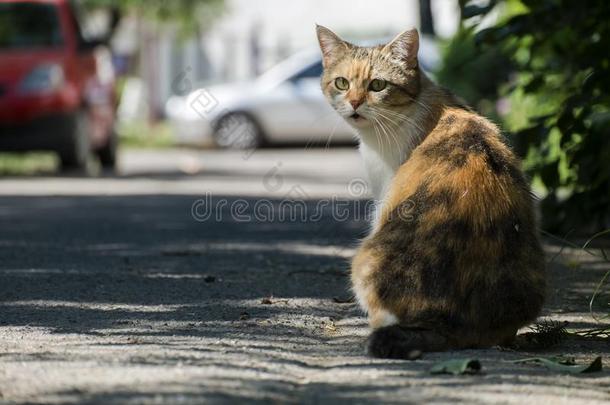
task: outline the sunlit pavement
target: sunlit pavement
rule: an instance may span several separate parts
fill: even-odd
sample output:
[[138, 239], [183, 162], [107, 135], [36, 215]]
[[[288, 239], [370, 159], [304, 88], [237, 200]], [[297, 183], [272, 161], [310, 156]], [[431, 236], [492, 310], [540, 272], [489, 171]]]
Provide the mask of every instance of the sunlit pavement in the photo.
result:
[[[354, 149], [273, 149], [245, 155], [241, 152], [167, 151], [127, 151], [121, 157], [120, 175], [92, 178], [63, 176], [0, 179], [0, 403], [181, 403], [261, 401], [312, 403], [447, 402], [488, 403], [604, 403], [610, 400], [610, 376], [608, 371], [584, 378], [558, 374], [533, 365], [515, 364], [508, 361], [533, 355], [493, 349], [428, 355], [415, 362], [371, 360], [362, 354], [367, 331], [365, 320], [349, 298], [347, 270], [356, 241], [366, 234], [368, 201], [359, 159]], [[551, 266], [551, 286], [545, 315], [584, 328], [593, 325], [587, 307], [588, 297], [607, 268], [600, 262], [566, 248]], [[431, 376], [428, 371], [434, 362], [457, 357], [479, 358], [485, 371], [479, 376]], [[568, 342], [544, 355], [567, 354], [583, 361], [608, 352], [607, 342]], [[548, 245], [549, 262], [561, 247]], [[299, 208], [295, 218], [279, 215]]]
[[[150, 194], [177, 194], [200, 195], [207, 193], [241, 196], [270, 196], [281, 197], [297, 188], [309, 197], [349, 196], [353, 193], [347, 188], [350, 183], [363, 183], [364, 173], [356, 148], [327, 149], [303, 148], [290, 149], [271, 149], [251, 151], [204, 151], [183, 149], [167, 150], [128, 150], [121, 153], [118, 173], [114, 175], [103, 175], [92, 178], [68, 175], [2, 179], [0, 185], [0, 195], [127, 195]], [[358, 189], [359, 197], [363, 197], [367, 191]]]

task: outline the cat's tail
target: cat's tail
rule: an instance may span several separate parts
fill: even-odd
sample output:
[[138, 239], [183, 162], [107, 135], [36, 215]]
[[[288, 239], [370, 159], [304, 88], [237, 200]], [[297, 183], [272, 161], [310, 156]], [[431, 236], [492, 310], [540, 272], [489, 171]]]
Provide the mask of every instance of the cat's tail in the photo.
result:
[[451, 350], [451, 345], [447, 336], [437, 331], [425, 329], [413, 328], [409, 328], [398, 325], [393, 325], [373, 330], [368, 339], [366, 349], [369, 356], [380, 358], [413, 360], [419, 358], [423, 352]]

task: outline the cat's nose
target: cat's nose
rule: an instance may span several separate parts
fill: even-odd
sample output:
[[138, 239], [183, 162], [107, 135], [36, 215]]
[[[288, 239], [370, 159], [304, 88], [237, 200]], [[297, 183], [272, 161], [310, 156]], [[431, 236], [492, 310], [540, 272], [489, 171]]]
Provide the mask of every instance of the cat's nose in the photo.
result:
[[360, 105], [362, 105], [364, 100], [360, 99], [358, 100], [351, 100], [349, 101], [352, 106], [355, 112], [357, 110]]

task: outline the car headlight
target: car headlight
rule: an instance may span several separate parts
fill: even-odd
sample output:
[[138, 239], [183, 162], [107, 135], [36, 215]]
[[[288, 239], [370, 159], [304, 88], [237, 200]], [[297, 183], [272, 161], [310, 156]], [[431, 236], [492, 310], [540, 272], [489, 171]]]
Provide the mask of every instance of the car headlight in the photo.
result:
[[50, 93], [57, 90], [63, 86], [65, 78], [63, 69], [59, 64], [44, 64], [35, 68], [24, 78], [19, 87], [19, 91], [23, 94], [42, 93]]

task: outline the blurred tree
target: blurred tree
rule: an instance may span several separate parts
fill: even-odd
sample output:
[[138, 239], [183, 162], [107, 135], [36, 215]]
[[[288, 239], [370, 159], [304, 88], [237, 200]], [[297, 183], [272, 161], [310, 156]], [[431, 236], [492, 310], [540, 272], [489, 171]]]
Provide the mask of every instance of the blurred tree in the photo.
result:
[[136, 19], [138, 42], [138, 49], [136, 55], [130, 55], [132, 62], [131, 74], [136, 72], [142, 78], [147, 92], [146, 100], [150, 122], [155, 122], [162, 117], [165, 99], [161, 89], [162, 79], [158, 63], [159, 48], [160, 38], [168, 33], [158, 23], [166, 23], [170, 29], [176, 28], [183, 37], [189, 37], [197, 41], [201, 40], [200, 31], [210, 27], [213, 21], [223, 10], [224, 0], [78, 0], [85, 8], [106, 10], [110, 12], [110, 26], [106, 37], [101, 39], [110, 40], [122, 17], [128, 14]]
[[145, 18], [156, 19], [162, 21], [173, 21], [179, 23], [180, 27], [183, 32], [190, 32], [197, 31], [200, 26], [211, 22], [212, 19], [216, 17], [223, 8], [224, 0], [110, 0], [81, 0], [86, 7], [93, 8], [105, 8], [111, 10], [114, 28], [124, 13], [132, 11]]
[[457, 33], [447, 42], [441, 45], [443, 61], [439, 70], [436, 74], [436, 78], [440, 84], [449, 88], [461, 97], [482, 114], [494, 119], [499, 119], [496, 109], [496, 102], [499, 97], [499, 90], [497, 84], [506, 82], [509, 78], [512, 70], [512, 64], [509, 58], [501, 48], [492, 48], [482, 53], [474, 40], [474, 32], [473, 28], [460, 27]]
[[[510, 56], [514, 71], [509, 81], [495, 83], [502, 93], [509, 96], [512, 102], [511, 108], [524, 116], [513, 120], [514, 143], [525, 158], [526, 168], [544, 189], [545, 195], [542, 204], [544, 225], [549, 229], [569, 229], [590, 230], [594, 227], [608, 227], [610, 217], [610, 1], [604, 0], [491, 0], [485, 5], [479, 1], [466, 3], [462, 10], [464, 20], [482, 28], [475, 36], [481, 53], [499, 51]], [[483, 29], [484, 17], [497, 12], [499, 6], [507, 10], [495, 25]]]
[[419, 0], [420, 27], [420, 33], [428, 35], [435, 36], [434, 22], [431, 7], [431, 0]]

